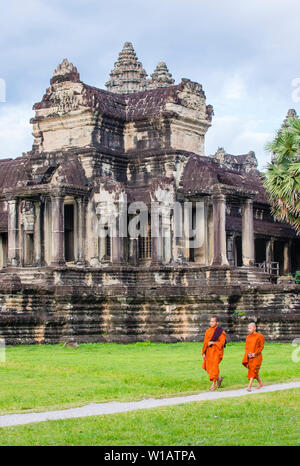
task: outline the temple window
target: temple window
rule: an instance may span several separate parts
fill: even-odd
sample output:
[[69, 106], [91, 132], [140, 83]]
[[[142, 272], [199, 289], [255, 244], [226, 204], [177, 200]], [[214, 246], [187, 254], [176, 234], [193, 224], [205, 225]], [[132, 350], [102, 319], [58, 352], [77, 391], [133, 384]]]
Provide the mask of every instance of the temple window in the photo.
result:
[[151, 224], [148, 224], [147, 236], [143, 237], [144, 236], [139, 236], [138, 243], [139, 259], [151, 259], [152, 253], [151, 228]]

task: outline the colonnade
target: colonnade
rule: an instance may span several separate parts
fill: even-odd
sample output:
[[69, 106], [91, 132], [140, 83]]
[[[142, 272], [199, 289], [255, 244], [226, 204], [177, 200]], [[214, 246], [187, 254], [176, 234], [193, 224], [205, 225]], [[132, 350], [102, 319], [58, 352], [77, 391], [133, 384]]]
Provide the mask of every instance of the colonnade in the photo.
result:
[[[66, 252], [66, 242], [65, 207], [71, 205], [74, 213], [73, 224], [74, 257], [68, 261], [78, 264], [94, 263], [86, 258], [88, 236], [86, 224], [87, 212], [87, 202], [84, 196], [56, 193], [43, 198], [28, 198], [24, 199], [16, 197], [7, 200], [8, 223], [7, 244], [7, 261], [3, 257], [4, 245], [0, 252], [0, 267], [6, 264], [10, 266], [24, 266], [28, 265], [41, 266], [60, 266], [65, 264], [68, 259]], [[204, 216], [200, 227], [203, 231], [203, 245], [194, 251], [191, 258], [189, 238], [175, 235], [176, 226], [174, 220], [174, 214], [169, 215], [167, 211], [162, 211], [160, 219], [160, 230], [163, 234], [161, 238], [150, 234], [151, 253], [146, 258], [139, 260], [138, 253], [138, 239], [120, 235], [120, 213], [117, 209], [109, 213], [116, 218], [116, 231], [107, 238], [99, 238], [97, 245], [98, 250], [94, 264], [99, 266], [103, 262], [137, 265], [147, 261], [154, 265], [161, 264], [197, 262], [202, 265], [225, 266], [229, 265], [227, 253], [226, 210], [226, 194], [219, 193], [202, 198]], [[249, 267], [255, 265], [253, 199], [244, 197], [241, 201], [242, 224], [241, 241], [241, 265]], [[284, 273], [289, 273], [291, 260], [290, 255], [291, 241], [285, 241], [284, 246]], [[266, 261], [274, 261], [274, 237], [266, 242]], [[96, 212], [98, 218], [104, 211], [105, 207], [99, 203]], [[20, 206], [21, 201], [29, 203], [22, 214]], [[182, 228], [186, 213], [183, 207], [182, 212]], [[97, 231], [88, 233], [90, 239], [92, 234], [98, 235]], [[109, 257], [106, 250], [109, 241]]]

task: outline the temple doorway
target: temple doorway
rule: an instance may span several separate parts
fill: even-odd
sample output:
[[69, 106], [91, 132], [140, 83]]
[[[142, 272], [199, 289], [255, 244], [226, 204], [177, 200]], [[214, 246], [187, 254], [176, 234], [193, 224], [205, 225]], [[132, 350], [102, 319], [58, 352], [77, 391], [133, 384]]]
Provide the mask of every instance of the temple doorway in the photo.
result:
[[275, 241], [274, 244], [274, 262], [280, 263], [279, 264], [279, 271], [280, 275], [283, 274], [284, 268], [284, 242], [280, 241]]
[[6, 266], [7, 264], [8, 251], [7, 244], [7, 233], [1, 233], [0, 236], [0, 268], [2, 268]]
[[34, 255], [34, 237], [33, 233], [27, 233], [27, 231], [24, 235], [24, 265], [28, 266], [33, 265]]
[[243, 265], [242, 252], [242, 237], [240, 236], [236, 236], [235, 241], [235, 262], [237, 267], [241, 267]]
[[291, 268], [293, 275], [298, 269], [300, 272], [300, 241], [299, 239], [295, 239], [292, 241], [291, 248]]
[[65, 235], [65, 258], [66, 262], [73, 262], [74, 260], [74, 205], [72, 204], [65, 204], [64, 209], [64, 213]]
[[255, 263], [259, 263], [260, 264], [266, 261], [266, 239], [260, 238], [256, 238], [255, 241]]

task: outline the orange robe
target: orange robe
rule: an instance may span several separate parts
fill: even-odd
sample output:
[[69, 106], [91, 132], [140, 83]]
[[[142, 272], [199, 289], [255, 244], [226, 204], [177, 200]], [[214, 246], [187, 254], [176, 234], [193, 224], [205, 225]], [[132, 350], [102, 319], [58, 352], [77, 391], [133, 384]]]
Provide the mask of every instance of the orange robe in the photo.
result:
[[[249, 335], [246, 339], [245, 354], [242, 363], [248, 370], [248, 379], [257, 377], [262, 363], [262, 355], [261, 353], [264, 347], [264, 336], [257, 332]], [[256, 357], [252, 358], [248, 358], [248, 353], [255, 353]]]
[[210, 341], [214, 334], [215, 328], [210, 328], [205, 332], [204, 345], [203, 343], [202, 354], [206, 354], [206, 358], [203, 363], [202, 368], [207, 371], [209, 375], [209, 379], [212, 381], [217, 381], [219, 374], [219, 364], [222, 360], [224, 352], [224, 347], [226, 340], [226, 334], [224, 330], [214, 345], [208, 346], [208, 342]]

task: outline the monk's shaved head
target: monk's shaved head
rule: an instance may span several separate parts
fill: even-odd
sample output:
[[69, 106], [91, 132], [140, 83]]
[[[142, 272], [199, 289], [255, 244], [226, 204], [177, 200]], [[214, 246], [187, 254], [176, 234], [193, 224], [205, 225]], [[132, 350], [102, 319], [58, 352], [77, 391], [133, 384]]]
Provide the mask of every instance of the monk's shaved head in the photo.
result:
[[255, 332], [256, 330], [256, 324], [253, 322], [252, 322], [248, 324], [248, 330], [249, 334], [251, 334]]
[[210, 327], [217, 327], [218, 325], [218, 317], [216, 316], [212, 316], [210, 320]]

